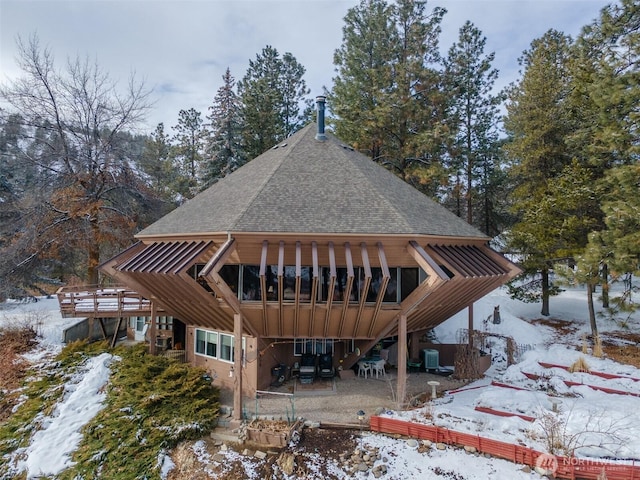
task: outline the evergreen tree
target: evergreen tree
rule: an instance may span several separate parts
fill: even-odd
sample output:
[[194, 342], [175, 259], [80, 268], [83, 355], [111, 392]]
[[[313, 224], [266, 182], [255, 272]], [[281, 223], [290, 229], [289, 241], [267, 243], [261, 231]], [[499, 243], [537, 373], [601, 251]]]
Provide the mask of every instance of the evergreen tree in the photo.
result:
[[553, 206], [556, 199], [549, 194], [557, 178], [571, 161], [572, 152], [565, 143], [565, 138], [574, 128], [570, 121], [567, 98], [571, 88], [571, 78], [569, 68], [569, 57], [572, 40], [560, 32], [551, 29], [542, 37], [533, 41], [529, 50], [524, 52], [519, 62], [524, 68], [522, 80], [508, 92], [507, 114], [505, 128], [509, 136], [505, 149], [511, 162], [510, 174], [516, 185], [512, 195], [517, 222], [508, 234], [509, 249], [520, 252], [524, 257], [523, 267], [527, 276], [540, 278], [513, 290], [513, 294], [521, 298], [542, 299], [542, 315], [549, 315], [549, 296], [556, 292], [549, 282], [549, 275], [554, 259], [568, 254], [568, 249], [562, 238], [555, 218], [564, 213]]
[[[247, 157], [254, 158], [295, 132], [309, 120], [311, 109], [311, 100], [304, 97], [310, 93], [303, 78], [305, 70], [290, 52], [281, 57], [277, 50], [271, 46], [266, 46], [255, 60], [250, 60], [248, 69], [244, 77], [238, 84], [238, 92], [242, 105], [242, 118], [244, 119], [243, 142]], [[305, 105], [304, 111], [300, 111], [300, 103]]]
[[[640, 3], [632, 0], [624, 0], [617, 4], [609, 5], [602, 10], [599, 18], [583, 29], [574, 49], [572, 102], [572, 109], [578, 120], [579, 129], [567, 139], [579, 155], [596, 173], [595, 178], [603, 184], [602, 209], [605, 216], [603, 230], [594, 233], [590, 238], [589, 251], [585, 256], [596, 262], [600, 269], [600, 282], [602, 286], [602, 305], [609, 308], [609, 288], [610, 270], [614, 281], [624, 278], [638, 267], [632, 263], [620, 262], [621, 258], [634, 258], [624, 246], [620, 252], [620, 238], [627, 238], [629, 232], [617, 227], [619, 218], [629, 216], [628, 211], [638, 193], [637, 185], [625, 180], [624, 176], [635, 171], [624, 167], [637, 162], [640, 142], [638, 130], [640, 111], [640, 73], [638, 67], [640, 56]], [[615, 299], [613, 310], [620, 309], [620, 302]], [[625, 199], [620, 198], [621, 191], [629, 196]]]
[[228, 67], [223, 77], [223, 86], [219, 88], [214, 99], [213, 105], [209, 107], [210, 113], [207, 118], [210, 122], [211, 132], [207, 140], [206, 151], [206, 162], [203, 174], [203, 189], [237, 169], [247, 161], [242, 146], [242, 130], [243, 126], [241, 105], [239, 99], [234, 90], [235, 86], [235, 80]]
[[589, 112], [590, 117], [584, 120], [578, 132], [574, 137], [577, 147], [582, 147], [584, 156], [602, 172], [608, 168], [637, 161], [640, 150], [639, 136], [640, 114], [640, 68], [640, 3], [636, 0], [621, 0], [620, 4], [611, 4], [603, 9], [598, 20], [584, 28], [577, 42], [574, 82], [576, 110], [580, 109], [580, 113]]
[[402, 0], [390, 5], [383, 0], [362, 0], [359, 5], [349, 10], [345, 18], [342, 46], [333, 55], [338, 74], [334, 79], [334, 86], [328, 97], [329, 106], [336, 117], [334, 123], [337, 135], [410, 183], [428, 193], [435, 195], [442, 182], [445, 173], [440, 163], [448, 134], [445, 119], [445, 99], [442, 88], [442, 76], [438, 68], [440, 60], [438, 45], [441, 19], [446, 11], [437, 7], [430, 14], [426, 10], [426, 1]]
[[178, 124], [173, 127], [174, 132], [172, 154], [177, 169], [179, 173], [177, 185], [178, 192], [185, 198], [192, 198], [199, 191], [199, 180], [201, 172], [206, 134], [200, 112], [196, 111], [193, 107], [187, 110], [180, 110], [179, 115]]
[[169, 136], [165, 132], [163, 123], [159, 123], [154, 131], [145, 139], [144, 148], [139, 161], [140, 166], [143, 172], [148, 176], [150, 188], [161, 198], [166, 202], [173, 203], [177, 201], [177, 196], [176, 185], [178, 174], [173, 161], [172, 154], [172, 147]]
[[[494, 59], [494, 53], [484, 54], [486, 40], [482, 33], [468, 20], [460, 30], [459, 39], [449, 50], [448, 56], [445, 60], [445, 73], [447, 93], [450, 98], [450, 106], [448, 112], [450, 127], [455, 136], [449, 158], [449, 168], [456, 179], [453, 190], [455, 203], [455, 211], [458, 216], [464, 216], [465, 209], [467, 223], [474, 224], [474, 211], [482, 210], [486, 221], [492, 216], [489, 206], [489, 180], [500, 166], [496, 161], [500, 158], [497, 153], [499, 120], [498, 108], [503, 96], [491, 94], [499, 72], [491, 66]], [[475, 197], [483, 186], [484, 202], [476, 201]], [[477, 226], [488, 228], [487, 222]], [[486, 234], [495, 233], [485, 229]]]

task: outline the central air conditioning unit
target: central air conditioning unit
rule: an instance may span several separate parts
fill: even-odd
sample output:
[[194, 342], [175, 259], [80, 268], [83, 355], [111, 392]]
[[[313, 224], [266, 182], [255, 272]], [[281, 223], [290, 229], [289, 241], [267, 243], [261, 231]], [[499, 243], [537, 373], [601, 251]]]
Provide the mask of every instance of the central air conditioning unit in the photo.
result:
[[435, 370], [439, 370], [439, 351], [434, 349], [423, 349], [423, 364], [426, 371]]

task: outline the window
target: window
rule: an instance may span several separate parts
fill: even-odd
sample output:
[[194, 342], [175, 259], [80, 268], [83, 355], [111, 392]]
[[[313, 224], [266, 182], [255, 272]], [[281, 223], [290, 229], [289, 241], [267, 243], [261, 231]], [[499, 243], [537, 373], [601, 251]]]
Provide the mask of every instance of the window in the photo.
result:
[[260, 267], [255, 265], [244, 265], [242, 271], [242, 301], [261, 301], [261, 291], [259, 273]]
[[239, 265], [226, 264], [220, 269], [219, 274], [223, 280], [230, 288], [237, 296], [239, 281], [239, 272], [240, 270]]
[[209, 357], [215, 358], [217, 357], [218, 337], [218, 333], [197, 329], [196, 330], [196, 337], [195, 348], [197, 354], [205, 355]]
[[[354, 267], [354, 278], [352, 284], [351, 292], [346, 292], [347, 288], [348, 276], [347, 268], [340, 267], [336, 269], [336, 275], [333, 298], [333, 302], [342, 302], [348, 296], [349, 301], [353, 302], [358, 300], [358, 281], [357, 283], [359, 269]], [[322, 269], [321, 301], [327, 301], [328, 297], [328, 292], [331, 280], [330, 275], [330, 268], [324, 266]]]
[[399, 303], [398, 294], [398, 268], [390, 268], [390, 278], [387, 285], [383, 299], [383, 302], [394, 303]]
[[144, 328], [146, 321], [146, 317], [140, 316], [136, 317], [132, 317], [131, 320], [131, 327], [135, 329], [135, 331], [142, 332]]
[[169, 316], [161, 316], [157, 317], [157, 325], [159, 330], [172, 330], [173, 328], [173, 317]]
[[[295, 301], [296, 275], [296, 266], [284, 266], [284, 272], [283, 283], [284, 287], [283, 294], [283, 300], [288, 301]], [[310, 302], [311, 290], [311, 267], [301, 267], [300, 286], [300, 302]]]
[[300, 356], [304, 354], [322, 354], [326, 353], [333, 354], [334, 339], [316, 339], [300, 338], [298, 339], [294, 339], [294, 356]]
[[266, 266], [266, 280], [267, 296], [267, 300], [272, 301], [278, 300], [278, 278], [277, 273], [278, 269], [277, 265], [272, 266]]
[[400, 277], [400, 301], [404, 301], [420, 284], [426, 280], [428, 276], [426, 272], [421, 268], [415, 267], [417, 268], [401, 268]]
[[206, 354], [206, 332], [202, 330], [196, 330], [196, 343], [195, 347], [196, 349], [196, 353], [202, 354]]
[[232, 362], [234, 361], [233, 354], [233, 343], [234, 343], [232, 335], [224, 334], [220, 333], [220, 354], [219, 359], [227, 361]]
[[[218, 332], [196, 329], [195, 353], [216, 359], [230, 362], [234, 362], [234, 336], [229, 334]], [[242, 346], [241, 359], [244, 365], [246, 361], [245, 357], [246, 345], [246, 338], [242, 337]]]
[[284, 266], [283, 289], [283, 300], [288, 301], [295, 301], [295, 295], [296, 279], [295, 272], [296, 268], [293, 266]]
[[217, 354], [217, 345], [218, 341], [216, 332], [207, 332], [206, 351], [206, 355], [216, 358]]

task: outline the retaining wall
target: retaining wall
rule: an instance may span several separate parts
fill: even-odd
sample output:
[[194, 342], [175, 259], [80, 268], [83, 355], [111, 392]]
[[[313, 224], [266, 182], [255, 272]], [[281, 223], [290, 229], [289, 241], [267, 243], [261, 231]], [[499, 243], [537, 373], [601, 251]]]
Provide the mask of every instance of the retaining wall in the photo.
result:
[[459, 432], [436, 426], [377, 416], [371, 416], [370, 421], [370, 427], [372, 431], [391, 434], [398, 434], [415, 438], [429, 440], [433, 442], [451, 445], [475, 447], [479, 453], [485, 453], [534, 468], [541, 457], [553, 458], [557, 465], [554, 477], [558, 478], [576, 480], [597, 480], [602, 473], [606, 474], [607, 480], [640, 480], [640, 466], [633, 462], [629, 464], [615, 464], [593, 459], [553, 456], [535, 450], [531, 448], [491, 439], [472, 434]]

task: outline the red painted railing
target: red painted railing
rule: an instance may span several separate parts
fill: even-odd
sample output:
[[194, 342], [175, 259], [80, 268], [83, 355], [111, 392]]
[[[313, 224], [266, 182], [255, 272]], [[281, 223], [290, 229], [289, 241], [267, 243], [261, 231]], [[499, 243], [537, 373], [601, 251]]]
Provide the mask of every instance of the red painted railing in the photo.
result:
[[640, 480], [640, 467], [633, 460], [631, 464], [622, 464], [610, 463], [596, 459], [585, 459], [581, 458], [553, 456], [540, 452], [528, 447], [491, 439], [471, 434], [459, 432], [436, 426], [377, 416], [371, 416], [370, 421], [370, 430], [382, 433], [395, 434], [451, 445], [474, 447], [481, 453], [485, 453], [517, 463], [534, 467], [540, 464], [541, 460], [553, 460], [555, 478], [575, 480], [597, 480], [604, 473], [608, 480]]
[[[587, 372], [581, 372], [586, 373], [592, 375], [601, 377], [607, 379], [628, 379], [636, 382], [640, 381], [640, 379], [628, 376], [595, 371], [591, 370]], [[545, 368], [558, 368], [563, 369], [569, 371], [570, 367], [562, 365], [554, 364], [543, 362], [537, 362]]]

